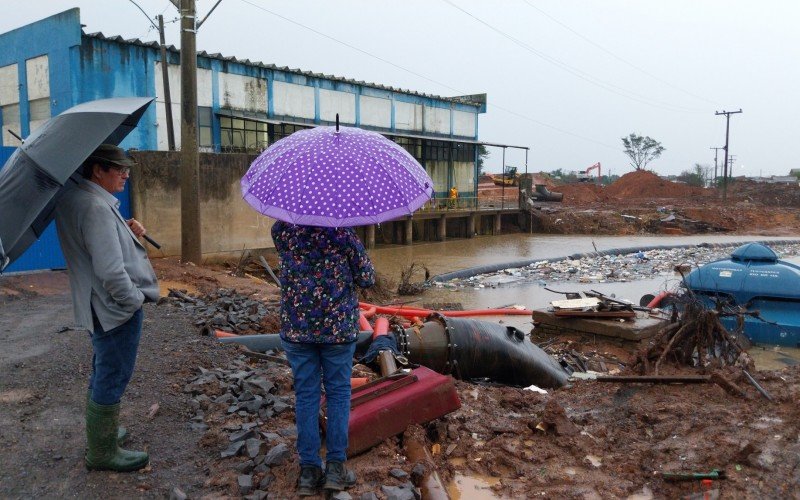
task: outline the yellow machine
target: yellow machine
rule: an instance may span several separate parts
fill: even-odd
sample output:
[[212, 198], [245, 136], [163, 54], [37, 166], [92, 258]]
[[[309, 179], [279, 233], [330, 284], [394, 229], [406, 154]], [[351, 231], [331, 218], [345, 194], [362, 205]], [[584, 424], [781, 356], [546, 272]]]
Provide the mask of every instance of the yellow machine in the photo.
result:
[[517, 168], [515, 167], [506, 166], [504, 173], [500, 175], [493, 175], [493, 181], [495, 185], [500, 186], [517, 186], [519, 183], [519, 176], [517, 173]]

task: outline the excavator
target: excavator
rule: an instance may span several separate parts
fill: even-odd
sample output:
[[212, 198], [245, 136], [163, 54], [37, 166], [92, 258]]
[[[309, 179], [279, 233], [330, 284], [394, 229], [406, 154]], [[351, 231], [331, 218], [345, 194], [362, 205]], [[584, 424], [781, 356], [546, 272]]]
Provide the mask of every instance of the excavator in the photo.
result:
[[585, 171], [577, 173], [577, 180], [580, 182], [592, 182], [593, 178], [590, 174], [591, 171], [597, 169], [597, 175], [596, 182], [600, 186], [602, 177], [601, 170], [601, 164], [598, 162], [593, 165], [587, 168]]

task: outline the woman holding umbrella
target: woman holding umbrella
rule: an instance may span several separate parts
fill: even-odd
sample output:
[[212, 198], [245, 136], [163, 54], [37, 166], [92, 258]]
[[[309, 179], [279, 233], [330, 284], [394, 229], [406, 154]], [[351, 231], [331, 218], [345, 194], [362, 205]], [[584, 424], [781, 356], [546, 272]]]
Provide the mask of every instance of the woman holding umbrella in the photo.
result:
[[[348, 442], [348, 426], [351, 390], [350, 381], [359, 313], [355, 287], [369, 288], [375, 281], [375, 272], [363, 246], [352, 229], [294, 225], [279, 221], [273, 225], [272, 234], [281, 262], [281, 335], [283, 347], [292, 368], [296, 398], [297, 449], [300, 457], [301, 472], [298, 481], [298, 494], [302, 496], [314, 495], [321, 485], [327, 490], [340, 491], [355, 484], [355, 474], [344, 467]], [[327, 400], [326, 463], [324, 476], [319, 452], [321, 443], [318, 421], [322, 380]]]
[[[241, 181], [243, 197], [256, 210], [277, 220], [272, 229], [272, 236], [281, 259], [281, 331], [282, 343], [293, 371], [296, 400], [297, 445], [301, 468], [298, 484], [298, 495], [305, 496], [316, 494], [320, 486], [333, 491], [343, 490], [355, 483], [355, 474], [344, 467], [347, 446], [350, 405], [350, 380], [358, 320], [358, 305], [354, 287], [368, 287], [374, 283], [374, 269], [352, 227], [380, 222], [410, 215], [431, 197], [432, 181], [420, 164], [403, 148], [377, 133], [350, 127], [338, 127], [338, 115], [336, 127], [321, 127], [299, 131], [273, 144], [254, 161]], [[319, 453], [320, 442], [318, 420], [322, 380], [325, 388], [328, 409], [326, 469], [323, 475]]]

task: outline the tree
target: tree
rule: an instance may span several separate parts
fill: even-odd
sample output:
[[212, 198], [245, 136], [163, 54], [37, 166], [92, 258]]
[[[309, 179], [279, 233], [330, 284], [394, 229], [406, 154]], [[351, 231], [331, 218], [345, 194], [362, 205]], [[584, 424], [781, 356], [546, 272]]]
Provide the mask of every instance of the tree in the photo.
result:
[[707, 177], [711, 167], [698, 164], [694, 164], [693, 171], [685, 170], [677, 177], [677, 179], [689, 185], [701, 187], [705, 187], [707, 181]]
[[490, 155], [489, 151], [487, 149], [484, 145], [478, 145], [478, 158], [477, 160], [478, 176], [481, 176], [484, 172], [484, 160], [488, 159]]
[[659, 142], [647, 136], [643, 137], [632, 133], [627, 137], [623, 137], [622, 141], [625, 148], [624, 152], [631, 160], [631, 166], [638, 170], [643, 170], [649, 162], [659, 157], [665, 149]]

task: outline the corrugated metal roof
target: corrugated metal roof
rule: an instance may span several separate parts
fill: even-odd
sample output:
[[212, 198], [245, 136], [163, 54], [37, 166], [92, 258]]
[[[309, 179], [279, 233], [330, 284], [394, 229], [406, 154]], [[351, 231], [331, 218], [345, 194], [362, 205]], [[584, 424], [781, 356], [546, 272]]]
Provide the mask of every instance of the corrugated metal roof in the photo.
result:
[[[209, 53], [205, 51], [199, 51], [197, 56], [207, 58], [236, 63], [303, 75], [308, 77], [321, 78], [374, 88], [462, 104], [478, 107], [485, 105], [485, 96], [482, 102], [478, 98], [482, 95], [447, 97], [418, 92], [406, 89], [398, 88], [375, 83], [361, 81], [320, 73], [316, 73], [286, 66], [280, 67], [273, 64], [268, 64], [261, 62], [253, 62], [248, 59], [240, 60], [232, 56], [224, 56], [219, 53]], [[115, 42], [123, 44], [143, 46], [159, 50], [160, 46], [158, 42], [152, 41], [143, 41], [137, 38], [133, 39], [126, 39], [120, 36], [106, 36], [101, 32], [83, 33], [86, 37]], [[179, 49], [173, 45], [168, 45], [167, 50], [176, 53], [180, 53]]]

